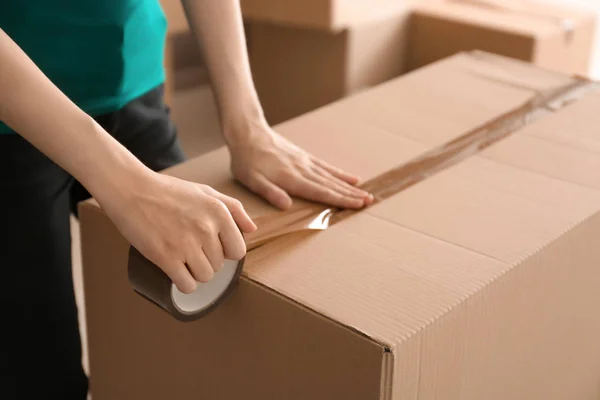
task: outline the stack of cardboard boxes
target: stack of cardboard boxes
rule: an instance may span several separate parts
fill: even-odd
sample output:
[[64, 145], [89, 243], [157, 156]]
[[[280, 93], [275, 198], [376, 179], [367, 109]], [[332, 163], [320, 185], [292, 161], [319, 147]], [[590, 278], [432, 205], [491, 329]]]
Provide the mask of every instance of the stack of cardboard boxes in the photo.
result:
[[594, 14], [578, 10], [541, 3], [521, 0], [432, 0], [423, 2], [412, 11], [407, 69], [411, 70], [464, 50], [479, 49], [527, 61], [544, 68], [566, 73], [587, 75], [590, 60], [595, 24]]
[[[586, 74], [590, 58], [595, 21], [594, 14], [579, 10], [523, 0], [379, 0], [372, 2], [357, 0], [241, 0], [246, 25], [250, 59], [256, 87], [268, 120], [274, 125], [361, 90], [389, 80], [401, 74], [459, 52], [479, 49], [531, 62], [539, 66], [566, 73]], [[189, 31], [179, 0], [162, 0], [170, 25], [167, 52], [169, 79], [170, 90], [208, 84], [208, 80], [198, 49]]]
[[316, 0], [308, 2], [293, 0], [242, 0], [243, 12], [249, 23], [251, 45], [250, 54], [255, 83], [270, 123], [278, 123], [360, 90], [386, 81], [401, 74], [458, 52], [479, 49], [531, 62], [542, 67], [568, 73], [586, 74], [589, 61], [594, 27], [594, 14], [523, 0], [404, 0], [400, 1]]
[[279, 123], [360, 90], [389, 80], [405, 72], [406, 55], [410, 12], [416, 1], [376, 1], [372, 2], [356, 1], [313, 1], [313, 7], [305, 7], [302, 2], [245, 0], [241, 3], [248, 22], [250, 37], [250, 59], [256, 87], [268, 120], [272, 123]]

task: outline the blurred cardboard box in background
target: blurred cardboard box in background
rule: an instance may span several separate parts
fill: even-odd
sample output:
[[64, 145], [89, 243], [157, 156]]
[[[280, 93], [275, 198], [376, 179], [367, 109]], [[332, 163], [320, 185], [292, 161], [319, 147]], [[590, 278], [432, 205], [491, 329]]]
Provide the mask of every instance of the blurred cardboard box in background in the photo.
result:
[[161, 5], [165, 14], [167, 20], [168, 26], [167, 36], [165, 46], [165, 58], [164, 62], [165, 70], [165, 103], [171, 105], [173, 101], [175, 79], [177, 75], [175, 70], [176, 66], [174, 51], [174, 46], [173, 42], [178, 38], [189, 33], [189, 29], [182, 5], [180, 0], [160, 0]]
[[165, 51], [165, 70], [166, 74], [165, 89], [165, 102], [170, 108], [178, 130], [178, 135], [187, 156], [191, 157], [208, 152], [224, 144], [220, 129], [220, 123], [207, 69], [204, 62], [200, 49], [188, 25], [182, 5], [180, 0], [160, 0], [168, 22], [168, 30]]
[[365, 23], [369, 23], [375, 20], [385, 19], [393, 15], [398, 8], [403, 8], [407, 5], [419, 0], [278, 0], [241, 0], [242, 10], [245, 19], [256, 22], [267, 22], [282, 25], [309, 28], [330, 31], [337, 31], [349, 28]]
[[538, 66], [570, 74], [586, 75], [589, 69], [595, 25], [595, 14], [578, 9], [522, 0], [432, 0], [423, 2], [412, 11], [407, 69], [411, 70], [449, 56], [457, 52], [478, 49], [530, 62]]
[[[535, 1], [519, 0], [381, 0], [374, 1], [351, 0], [242, 0], [251, 66], [256, 87], [268, 120], [272, 125], [284, 121], [366, 88], [382, 83], [406, 72], [461, 51], [479, 49], [531, 62], [542, 67], [568, 73], [587, 74], [591, 57], [595, 20], [594, 13]], [[167, 50], [168, 92], [208, 84], [208, 77], [198, 49], [188, 29], [179, 0], [162, 0], [170, 24]]]
[[256, 86], [268, 119], [272, 123], [281, 122], [368, 87], [384, 82], [410, 70], [462, 51], [478, 49], [532, 62], [536, 65], [567, 73], [586, 74], [589, 66], [595, 18], [593, 13], [573, 9], [526, 1], [466, 0], [432, 0], [383, 2], [349, 1], [313, 1], [306, 4], [296, 1], [245, 0], [250, 33], [250, 58]]
[[252, 71], [256, 88], [268, 121], [272, 124], [276, 124], [337, 100], [365, 88], [387, 81], [400, 75], [405, 71], [405, 62], [408, 36], [407, 32], [410, 7], [399, 8], [385, 19], [333, 31], [267, 23], [249, 22], [250, 42], [250, 58]]

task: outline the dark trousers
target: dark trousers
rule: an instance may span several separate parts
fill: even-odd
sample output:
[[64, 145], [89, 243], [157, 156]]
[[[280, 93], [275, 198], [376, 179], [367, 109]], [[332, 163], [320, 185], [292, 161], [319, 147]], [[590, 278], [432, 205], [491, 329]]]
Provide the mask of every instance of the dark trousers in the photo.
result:
[[[0, 329], [4, 338], [0, 341], [0, 398], [8, 400], [17, 399], [41, 399], [84, 400], [88, 389], [88, 382], [81, 365], [81, 347], [71, 271], [71, 242], [69, 217], [78, 202], [90, 196], [82, 185], [19, 136], [14, 135], [0, 135], [0, 304], [3, 308]], [[119, 111], [99, 116], [95, 119], [121, 143], [153, 170], [160, 170], [178, 163], [185, 159], [176, 136], [176, 130], [162, 101], [163, 89], [158, 87], [130, 103]]]

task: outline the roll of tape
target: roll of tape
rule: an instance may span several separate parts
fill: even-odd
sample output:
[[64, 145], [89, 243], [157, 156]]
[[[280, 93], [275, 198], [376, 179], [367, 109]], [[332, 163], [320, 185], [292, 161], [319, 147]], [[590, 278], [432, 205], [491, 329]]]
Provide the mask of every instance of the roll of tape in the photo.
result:
[[129, 281], [135, 291], [157, 305], [180, 321], [191, 321], [201, 318], [214, 309], [233, 290], [239, 279], [243, 267], [244, 259], [238, 261], [226, 260], [222, 268], [214, 274], [213, 278], [208, 283], [198, 283], [196, 290], [188, 295], [179, 291], [166, 274], [158, 267], [146, 258], [131, 245], [129, 254], [128, 267], [128, 275]]
[[[128, 267], [128, 275], [129, 281], [135, 291], [181, 321], [192, 321], [202, 317], [214, 309], [235, 287], [241, 274], [245, 258], [240, 261], [226, 260], [223, 267], [206, 283], [199, 283], [196, 290], [188, 295], [180, 292], [163, 271], [131, 246], [129, 254]], [[246, 236], [246, 246], [249, 251], [288, 234], [309, 230], [323, 230], [327, 228], [334, 210], [317, 206], [305, 206], [298, 209], [293, 209], [289, 211], [257, 218], [255, 222], [259, 228], [257, 232]]]

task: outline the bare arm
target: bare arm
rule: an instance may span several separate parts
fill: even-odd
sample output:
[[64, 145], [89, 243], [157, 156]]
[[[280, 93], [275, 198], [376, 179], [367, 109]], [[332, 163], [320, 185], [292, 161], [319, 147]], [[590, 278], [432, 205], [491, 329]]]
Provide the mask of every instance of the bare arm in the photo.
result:
[[253, 191], [262, 196], [277, 207], [288, 208], [292, 203], [292, 195], [341, 207], [359, 208], [372, 201], [372, 197], [367, 193], [355, 187], [358, 182], [358, 178], [326, 163], [307, 153], [273, 131], [265, 119], [252, 79], [246, 47], [239, 0], [182, 0], [188, 21], [204, 54], [218, 104], [224, 136], [232, 155], [232, 171], [235, 177]]
[[0, 30], [0, 92], [0, 119], [80, 181], [95, 195], [108, 191], [121, 191], [123, 185], [146, 173], [145, 168], [139, 161], [64, 95], [57, 87], [52, 84], [34, 64], [4, 32]]
[[247, 123], [264, 123], [263, 112], [255, 90], [251, 74], [247, 53], [239, 0], [182, 0], [189, 24], [205, 56], [205, 60], [214, 90], [222, 122], [225, 139], [229, 142], [239, 139], [236, 135], [246, 135], [250, 132], [246, 128]]
[[55, 87], [10, 38], [0, 29], [0, 119], [80, 181], [89, 190], [121, 232], [139, 251], [164, 270], [181, 291], [190, 292], [196, 287], [195, 281], [205, 281], [211, 278], [214, 271], [221, 267], [224, 258], [240, 259], [245, 254], [245, 244], [236, 223], [243, 231], [250, 232], [256, 228], [238, 202], [204, 185], [199, 185], [155, 173], [147, 168]]

